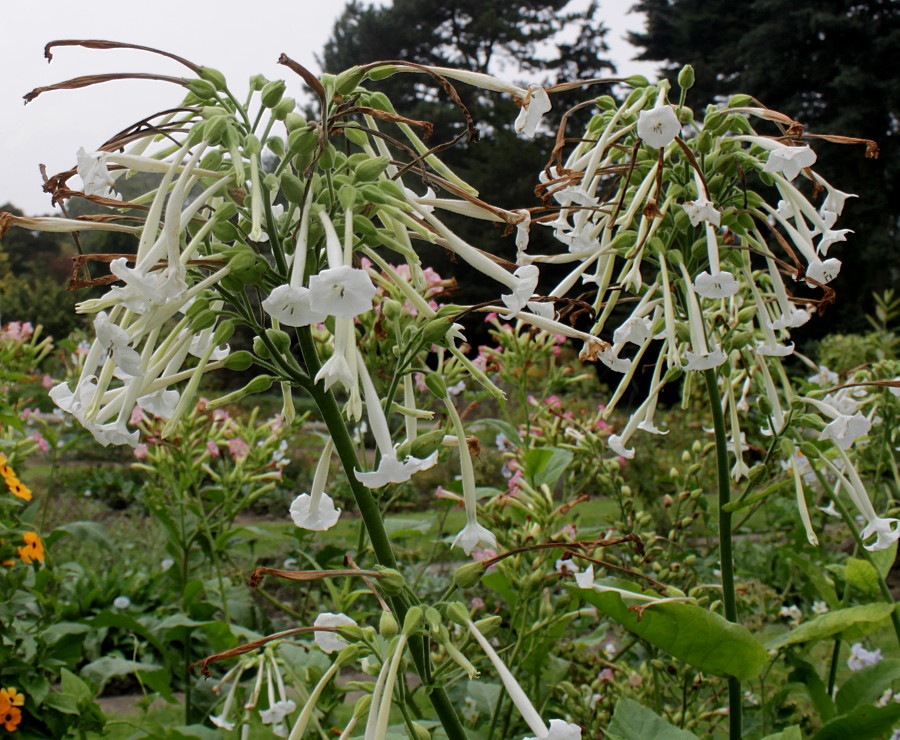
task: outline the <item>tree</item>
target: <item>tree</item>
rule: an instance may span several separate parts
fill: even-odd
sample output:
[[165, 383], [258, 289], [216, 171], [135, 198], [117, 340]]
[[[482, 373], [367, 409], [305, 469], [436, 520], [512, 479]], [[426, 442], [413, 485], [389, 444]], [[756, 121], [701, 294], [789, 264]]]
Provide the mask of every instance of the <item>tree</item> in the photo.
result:
[[832, 319], [844, 329], [853, 330], [865, 327], [864, 313], [871, 303], [871, 291], [881, 291], [895, 283], [900, 275], [900, 259], [896, 247], [900, 226], [897, 209], [900, 168], [900, 120], [900, 81], [894, 71], [900, 67], [900, 5], [890, 0], [751, 0], [743, 4], [722, 0], [641, 0], [635, 7], [647, 15], [646, 33], [631, 34], [631, 42], [645, 49], [639, 59], [665, 62], [664, 72], [673, 81], [682, 65], [690, 62], [696, 69], [696, 84], [689, 96], [696, 106], [738, 92], [749, 93], [768, 106], [804, 123], [810, 133], [838, 134], [875, 140], [881, 149], [879, 159], [865, 159], [861, 147], [818, 145], [820, 173], [861, 196], [848, 202], [843, 222], [851, 222], [855, 232], [841, 251], [843, 286], [855, 286], [853, 291], [839, 288], [838, 307]]
[[[438, 66], [462, 67], [479, 72], [499, 72], [505, 77], [524, 77], [549, 84], [564, 80], [598, 77], [615, 71], [611, 62], [599, 56], [608, 50], [603, 40], [607, 29], [597, 20], [598, 4], [592, 2], [583, 12], [566, 11], [571, 0], [522, 0], [510, 3], [499, 0], [451, 0], [437, 4], [416, 0], [398, 0], [386, 7], [367, 6], [353, 0], [337, 21], [319, 63], [327, 72], [336, 73], [353, 66], [379, 60], [402, 60]], [[545, 134], [532, 141], [517, 136], [511, 127], [518, 111], [513, 101], [498, 95], [479, 95], [475, 90], [461, 85], [458, 89], [482, 136], [478, 142], [463, 143], [441, 157], [490, 202], [510, 207], [534, 205], [538, 171], [545, 165], [553, 140]], [[446, 141], [463, 131], [465, 124], [459, 110], [434, 81], [424, 75], [413, 84], [394, 75], [379, 84], [401, 114], [436, 124], [430, 143]], [[512, 237], [503, 238], [501, 230], [474, 226], [465, 219], [447, 218], [448, 223], [470, 242], [493, 253], [513, 257]], [[568, 106], [565, 95], [554, 96], [553, 126]], [[479, 286], [462, 283], [460, 297], [477, 295]], [[579, 132], [582, 121], [570, 125]], [[451, 271], [446, 262], [438, 267]]]

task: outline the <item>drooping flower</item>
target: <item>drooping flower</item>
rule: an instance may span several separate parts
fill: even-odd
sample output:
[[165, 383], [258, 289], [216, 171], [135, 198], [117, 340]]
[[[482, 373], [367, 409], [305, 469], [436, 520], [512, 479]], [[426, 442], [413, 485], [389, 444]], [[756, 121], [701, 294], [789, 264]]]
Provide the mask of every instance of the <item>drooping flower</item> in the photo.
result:
[[304, 493], [295, 498], [290, 507], [290, 513], [295, 525], [300, 528], [315, 531], [326, 531], [336, 524], [342, 511], [336, 508], [331, 497], [324, 492], [333, 448], [333, 441], [329, 437], [318, 462], [309, 494]]
[[[348, 643], [341, 637], [335, 633], [330, 631], [321, 631], [317, 630], [315, 633], [315, 641], [318, 647], [324, 652], [329, 654], [343, 649]], [[337, 627], [357, 624], [353, 619], [342, 613], [334, 613], [326, 612], [319, 615], [314, 622], [314, 627]]]
[[117, 198], [121, 197], [113, 190], [115, 184], [115, 180], [108, 171], [106, 160], [110, 153], [99, 151], [89, 154], [81, 147], [77, 153], [77, 171], [83, 182], [84, 191], [85, 195], [93, 195], [110, 198]]
[[681, 129], [681, 125], [672, 107], [666, 104], [656, 106], [650, 110], [644, 110], [640, 112], [637, 125], [637, 134], [649, 146], [655, 148], [663, 148], [673, 141]]
[[687, 214], [693, 227], [697, 226], [704, 221], [708, 222], [715, 226], [719, 226], [721, 222], [721, 215], [712, 202], [703, 197], [699, 197], [693, 201], [688, 201], [682, 204], [682, 208]]
[[277, 286], [262, 303], [262, 308], [271, 316], [285, 326], [300, 327], [324, 322], [328, 314], [313, 310], [311, 304], [311, 292], [308, 287], [285, 285]]
[[784, 146], [770, 151], [766, 162], [763, 168], [763, 172], [782, 173], [789, 181], [795, 179], [802, 169], [812, 166], [816, 161], [817, 157], [815, 151], [808, 146]]
[[522, 134], [528, 138], [533, 138], [540, 120], [552, 107], [549, 97], [545, 89], [539, 85], [531, 84], [528, 88], [526, 96], [522, 102], [522, 106], [514, 124], [515, 133]]

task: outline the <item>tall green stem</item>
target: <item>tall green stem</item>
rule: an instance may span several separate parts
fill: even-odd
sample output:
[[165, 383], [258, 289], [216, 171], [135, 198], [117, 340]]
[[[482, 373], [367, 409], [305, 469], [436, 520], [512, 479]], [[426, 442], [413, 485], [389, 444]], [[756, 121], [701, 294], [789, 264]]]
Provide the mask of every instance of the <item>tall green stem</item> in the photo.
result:
[[[718, 517], [720, 564], [725, 615], [730, 622], [738, 623], [735, 589], [732, 541], [732, 513], [725, 508], [730, 501], [731, 483], [729, 475], [727, 441], [725, 423], [715, 370], [709, 369], [704, 371], [715, 431], [718, 495]], [[729, 716], [729, 740], [740, 740], [742, 736], [742, 698], [740, 681], [732, 676], [728, 678]]]
[[[397, 562], [385, 528], [379, 507], [370, 490], [357, 480], [353, 472], [359, 468], [359, 463], [349, 431], [333, 394], [317, 383], [310, 387], [311, 394], [325, 422], [334, 444], [368, 534], [376, 559], [384, 567], [397, 568]], [[443, 688], [433, 687], [428, 696], [449, 740], [467, 740], [467, 736], [457, 713]], [[430, 656], [426, 640], [419, 635], [409, 640], [409, 648], [418, 673], [424, 684], [428, 686], [431, 680]], [[306, 366], [308, 377], [314, 378], [321, 366], [309, 326], [297, 330], [298, 341]], [[398, 621], [402, 624], [409, 606], [400, 595], [391, 599], [392, 609], [396, 612]]]

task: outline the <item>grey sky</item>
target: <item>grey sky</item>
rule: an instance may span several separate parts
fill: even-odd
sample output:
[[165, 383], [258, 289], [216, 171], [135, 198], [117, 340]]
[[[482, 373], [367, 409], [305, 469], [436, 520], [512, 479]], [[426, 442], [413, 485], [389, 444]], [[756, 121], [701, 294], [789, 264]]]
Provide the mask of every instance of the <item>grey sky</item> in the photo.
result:
[[[53, 63], [48, 65], [42, 54], [44, 43], [57, 39], [108, 39], [160, 48], [222, 71], [236, 90], [245, 90], [246, 81], [253, 73], [286, 80], [296, 88], [288, 93], [300, 98], [300, 86], [290, 71], [274, 63], [281, 51], [318, 73], [314, 55], [320, 52], [345, 2], [323, 0], [256, 0], [238, 5], [237, 13], [226, 12], [227, 4], [205, 0], [155, 0], [151, 3], [123, 3], [119, 0], [84, 0], [78, 4], [62, 0], [46, 0], [42, 2], [16, 3], [4, 8], [4, 40], [0, 47], [0, 122], [0, 203], [11, 202], [29, 214], [50, 213], [49, 197], [42, 192], [38, 163], [46, 164], [50, 175], [73, 166], [78, 147], [93, 150], [109, 136], [149, 114], [178, 104], [184, 91], [163, 82], [135, 81], [112, 82], [83, 89], [46, 93], [24, 107], [21, 96], [32, 89], [82, 75], [115, 72], [153, 72], [185, 77], [187, 70], [176, 63], [147, 53], [122, 50], [92, 50], [70, 47], [55, 50]], [[611, 31], [607, 39], [621, 74], [653, 74], [654, 66], [630, 61], [637, 51], [623, 40], [626, 31], [642, 27], [643, 17], [626, 13], [634, 0], [602, 0], [602, 18]]]

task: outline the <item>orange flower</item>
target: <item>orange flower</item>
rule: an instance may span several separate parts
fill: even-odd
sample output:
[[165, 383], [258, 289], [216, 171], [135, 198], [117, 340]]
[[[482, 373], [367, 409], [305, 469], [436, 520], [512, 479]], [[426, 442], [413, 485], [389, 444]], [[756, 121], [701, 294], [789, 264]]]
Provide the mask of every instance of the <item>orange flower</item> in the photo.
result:
[[10, 491], [14, 495], [27, 501], [31, 501], [32, 495], [30, 489], [17, 478], [13, 470], [8, 464], [8, 459], [4, 454], [0, 453], [0, 474], [4, 479]]
[[5, 701], [11, 706], [23, 706], [24, 702], [24, 695], [13, 687], [0, 689], [0, 702]]
[[44, 551], [43, 544], [39, 536], [33, 532], [27, 532], [22, 536], [26, 544], [17, 548], [21, 560], [27, 564], [37, 561], [44, 561]]

